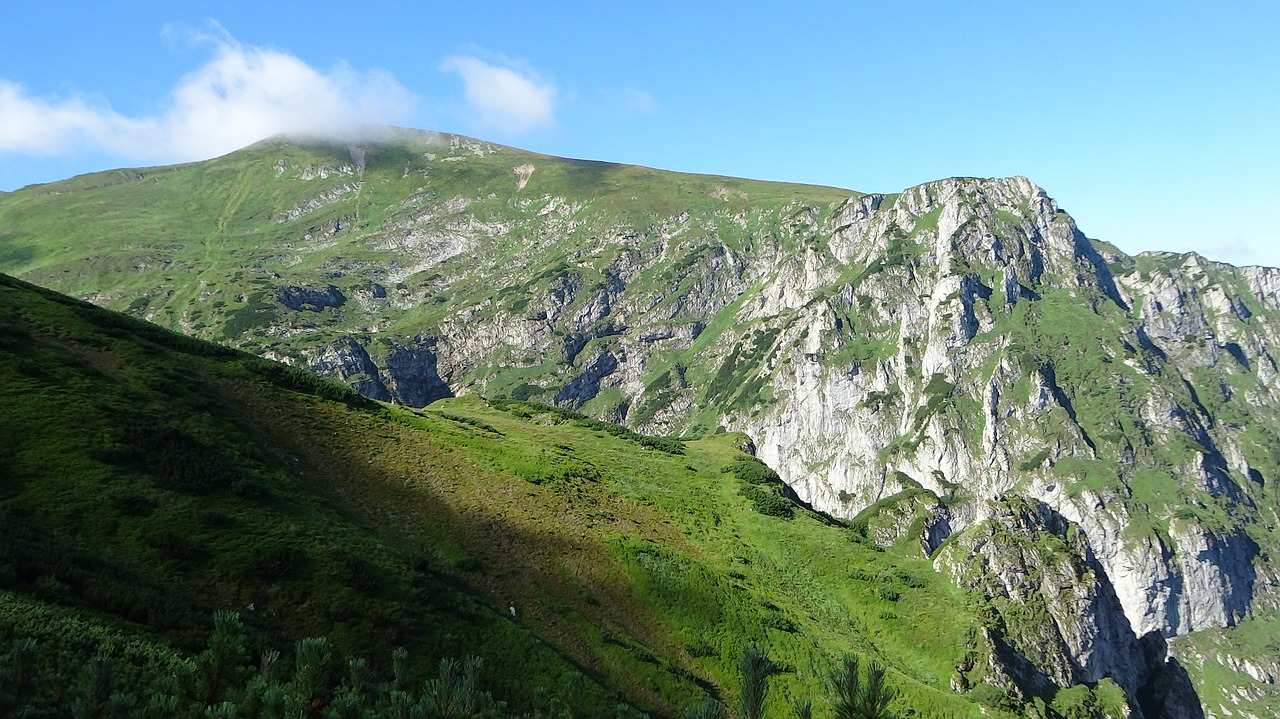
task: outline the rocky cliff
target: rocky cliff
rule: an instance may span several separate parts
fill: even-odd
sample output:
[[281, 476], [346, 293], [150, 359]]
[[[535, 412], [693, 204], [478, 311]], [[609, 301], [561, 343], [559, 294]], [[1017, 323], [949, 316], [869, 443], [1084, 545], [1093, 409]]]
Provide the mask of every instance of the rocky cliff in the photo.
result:
[[[1275, 479], [1280, 475], [1275, 348], [1280, 343], [1280, 270], [1230, 267], [1193, 255], [1146, 254], [1133, 257], [1087, 237], [1042, 189], [1026, 178], [941, 180], [883, 196], [541, 157], [463, 138], [422, 134], [394, 146], [349, 149], [273, 141], [193, 169], [169, 168], [79, 194], [73, 210], [127, 195], [143, 179], [180, 190], [189, 171], [232, 180], [208, 207], [166, 219], [191, 235], [183, 242], [120, 242], [47, 252], [16, 270], [27, 278], [341, 378], [371, 397], [417, 406], [461, 392], [541, 400], [659, 434], [741, 430], [804, 502], [867, 527], [870, 541], [913, 548], [992, 606], [986, 642], [1004, 667], [991, 680], [1026, 702], [1068, 685], [1115, 680], [1136, 715], [1182, 716], [1150, 696], [1195, 696], [1163, 639], [1229, 629], [1248, 617], [1269, 621], [1277, 608]], [[48, 232], [21, 220], [56, 200], [35, 190], [0, 203], [13, 242], [40, 246]], [[119, 238], [132, 227], [125, 218], [97, 218], [96, 235]], [[1200, 692], [1218, 691], [1201, 673]]]

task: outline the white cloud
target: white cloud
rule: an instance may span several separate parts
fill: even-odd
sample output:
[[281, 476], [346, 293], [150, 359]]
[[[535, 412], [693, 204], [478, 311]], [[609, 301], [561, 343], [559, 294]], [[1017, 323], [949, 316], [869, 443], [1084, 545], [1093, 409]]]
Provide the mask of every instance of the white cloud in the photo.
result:
[[193, 36], [214, 47], [213, 56], [206, 64], [181, 79], [171, 93], [168, 107], [156, 116], [131, 118], [119, 114], [103, 103], [95, 104], [81, 97], [33, 97], [17, 84], [0, 79], [0, 150], [36, 154], [59, 154], [89, 147], [118, 153], [134, 159], [168, 161], [196, 160], [220, 155], [272, 135], [350, 137], [373, 123], [394, 123], [407, 118], [415, 103], [414, 96], [385, 71], [359, 72], [343, 64], [325, 74], [284, 51], [242, 45], [224, 33]]
[[445, 59], [440, 68], [445, 71], [457, 73], [464, 82], [466, 99], [484, 126], [507, 132], [518, 133], [548, 125], [553, 121], [555, 89], [553, 85], [541, 81], [530, 71], [494, 65], [473, 57], [455, 56]]
[[654, 114], [659, 108], [658, 104], [652, 94], [646, 91], [631, 87], [626, 87], [619, 90], [605, 90], [606, 97], [623, 111], [629, 113]]
[[1195, 250], [1211, 260], [1229, 263], [1237, 266], [1256, 265], [1271, 267], [1280, 267], [1280, 243], [1261, 238], [1250, 240], [1236, 238], [1216, 243], [1210, 242]]
[[392, 122], [407, 115], [413, 104], [412, 96], [386, 72], [359, 73], [344, 65], [325, 75], [293, 56], [273, 50], [221, 45], [212, 61], [183, 79], [173, 93], [174, 103], [165, 120], [173, 153], [182, 156], [204, 156], [210, 148], [234, 149], [264, 137], [282, 133], [307, 136], [340, 137], [367, 123]]
[[109, 145], [110, 137], [129, 134], [136, 124], [104, 107], [96, 107], [84, 98], [42, 98], [29, 96], [21, 85], [0, 79], [0, 150], [24, 152], [31, 154], [54, 154], [71, 149], [71, 145], [81, 141], [97, 145]]

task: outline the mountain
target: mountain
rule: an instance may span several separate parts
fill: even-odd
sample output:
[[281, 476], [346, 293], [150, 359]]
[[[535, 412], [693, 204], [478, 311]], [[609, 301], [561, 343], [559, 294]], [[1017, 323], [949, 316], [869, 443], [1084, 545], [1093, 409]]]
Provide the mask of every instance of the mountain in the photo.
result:
[[[248, 632], [248, 665], [277, 650], [291, 672], [293, 642], [326, 636], [336, 656], [364, 659], [375, 676], [390, 677], [394, 647], [407, 648], [418, 687], [444, 658], [483, 657], [486, 685], [513, 708], [546, 716], [675, 716], [704, 696], [737, 697], [737, 661], [747, 643], [764, 645], [787, 671], [773, 680], [775, 696], [811, 696], [818, 705], [826, 701], [825, 674], [845, 651], [885, 662], [902, 710], [977, 717], [977, 700], [950, 692], [959, 665], [970, 683], [985, 677], [988, 651], [973, 641], [977, 618], [967, 601], [924, 561], [854, 540], [847, 527], [784, 499], [776, 476], [744, 451], [745, 436], [725, 433], [687, 441], [648, 437], [546, 405], [461, 397], [418, 410], [382, 405], [304, 371], [190, 338], [0, 275], [0, 434], [0, 714], [138, 716], [149, 686], [185, 696], [168, 682], [199, 673], [214, 611], [237, 610]], [[116, 712], [88, 703], [104, 663], [115, 668]], [[313, 696], [336, 701], [346, 681], [339, 676]], [[235, 693], [217, 698], [250, 703]], [[187, 716], [173, 708], [156, 716]]]
[[[346, 147], [275, 139], [202, 164], [95, 174], [0, 197], [0, 270], [182, 331], [326, 373], [374, 398], [417, 407], [457, 394], [539, 401], [646, 431], [695, 437], [742, 431], [797, 496], [821, 512], [848, 518], [867, 543], [912, 552], [975, 599], [992, 659], [988, 680], [1028, 707], [1066, 687], [1114, 679], [1137, 716], [1268, 715], [1277, 709], [1276, 479], [1280, 467], [1275, 364], [1280, 270], [1224, 266], [1194, 255], [1127, 254], [1086, 237], [1044, 191], [1025, 178], [941, 180], [884, 196], [545, 157], [466, 138], [404, 131], [393, 141]], [[1164, 685], [1188, 675], [1202, 703]]]

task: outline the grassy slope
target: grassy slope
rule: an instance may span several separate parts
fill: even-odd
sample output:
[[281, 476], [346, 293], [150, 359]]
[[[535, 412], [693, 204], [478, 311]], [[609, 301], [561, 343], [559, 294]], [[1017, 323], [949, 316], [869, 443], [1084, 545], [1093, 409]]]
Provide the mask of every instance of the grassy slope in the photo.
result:
[[962, 599], [921, 561], [850, 542], [848, 531], [802, 512], [792, 521], [756, 514], [724, 468], [743, 457], [734, 434], [686, 442], [684, 455], [671, 455], [528, 404], [493, 407], [471, 396], [414, 411], [368, 403], [341, 388], [248, 356], [200, 343], [5, 279], [0, 286], [0, 378], [6, 402], [0, 421], [0, 496], [4, 605], [0, 629], [57, 637], [49, 612], [101, 627], [80, 635], [135, 638], [163, 665], [169, 646], [186, 653], [199, 646], [213, 608], [242, 608], [260, 647], [324, 633], [345, 653], [365, 655], [384, 668], [390, 647], [404, 644], [425, 668], [441, 655], [485, 654], [498, 695], [526, 705], [538, 685], [563, 694], [583, 715], [605, 715], [620, 698], [660, 715], [672, 715], [707, 689], [733, 699], [737, 684], [733, 664], [746, 641], [760, 641], [793, 671], [779, 678], [780, 693], [825, 698], [819, 676], [841, 652], [852, 650], [888, 663], [905, 707], [969, 716], [978, 710], [948, 689], [956, 664], [963, 662], [974, 623]]
[[[494, 317], [508, 318], [518, 331], [555, 288], [571, 282], [580, 288], [552, 325], [545, 352], [496, 347], [481, 367], [448, 379], [455, 387], [478, 382], [493, 396], [524, 391], [549, 402], [577, 370], [555, 345], [572, 335], [603, 330], [574, 323], [618, 266], [659, 260], [628, 283], [628, 294], [676, 302], [726, 253], [797, 250], [809, 235], [803, 220], [810, 215], [827, 218], [855, 193], [832, 188], [658, 171], [643, 167], [561, 159], [451, 136], [409, 132], [393, 142], [366, 146], [363, 166], [356, 165], [350, 148], [273, 139], [214, 160], [181, 166], [107, 172], [26, 188], [0, 198], [0, 271], [190, 334], [276, 357], [299, 357], [348, 336], [363, 337], [378, 329], [367, 350], [378, 360], [392, 344], [411, 345], [418, 336], [441, 336], [452, 319], [478, 325]], [[715, 299], [679, 309], [672, 323], [713, 321], [701, 347], [719, 339], [731, 344], [732, 316]], [[332, 284], [348, 299], [346, 305], [313, 311], [290, 309], [277, 300], [283, 286], [323, 287]], [[686, 353], [671, 360], [691, 369], [692, 384], [710, 383], [702, 359]], [[596, 416], [609, 416], [618, 399], [605, 396], [584, 409]], [[588, 343], [584, 358], [615, 339], [603, 338]], [[709, 415], [698, 422], [698, 431], [717, 426]], [[655, 381], [672, 367], [663, 365], [644, 381]], [[535, 167], [520, 187], [518, 168]], [[760, 290], [758, 283], [742, 296], [744, 302]], [[643, 326], [645, 312], [631, 317]]]
[[1250, 664], [1261, 671], [1258, 675], [1268, 674], [1275, 676], [1280, 655], [1280, 623], [1271, 611], [1245, 620], [1235, 627], [1223, 629], [1213, 629], [1174, 639], [1172, 643], [1180, 655], [1188, 656], [1183, 662], [1198, 689], [1205, 708], [1217, 716], [1232, 716], [1227, 712], [1234, 712], [1236, 716], [1259, 717], [1280, 715], [1280, 688], [1273, 683], [1255, 680], [1249, 676], [1247, 668], [1234, 669], [1224, 660], [1224, 656], [1233, 658], [1246, 667]]
[[[165, 326], [184, 326], [203, 336], [241, 339], [245, 326], [223, 327], [224, 314], [254, 306], [253, 294], [268, 290], [275, 272], [286, 281], [311, 282], [334, 281], [345, 290], [383, 278], [378, 272], [406, 263], [404, 252], [386, 241], [397, 239], [400, 226], [448, 235], [450, 214], [440, 203], [465, 199], [468, 213], [481, 222], [514, 223], [514, 229], [483, 248], [483, 257], [501, 266], [504, 257], [520, 257], [521, 273], [508, 279], [512, 289], [578, 250], [593, 251], [592, 241], [621, 230], [646, 232], [651, 225], [687, 211], [696, 217], [744, 212], [794, 202], [840, 202], [855, 193], [829, 188], [666, 172], [641, 167], [555, 158], [449, 136], [410, 132], [394, 143], [367, 146], [364, 167], [356, 166], [347, 147], [269, 140], [213, 160], [185, 165], [99, 173], [27, 188], [0, 197], [0, 270], [78, 297], [93, 296], [109, 307], [150, 316]], [[447, 295], [449, 307], [474, 305], [495, 292], [491, 277], [475, 287], [467, 283], [474, 263], [466, 256], [405, 280], [405, 291]], [[555, 196], [589, 207], [590, 224], [572, 231], [570, 244], [530, 251], [548, 224], [538, 215]], [[389, 314], [407, 332], [439, 318], [446, 308], [426, 303], [414, 311]], [[328, 330], [361, 327], [338, 310], [297, 318]], [[532, 163], [538, 168], [519, 189], [515, 168]], [[689, 233], [694, 240], [712, 231], [699, 226]], [[304, 207], [299, 217], [285, 220], [287, 209]], [[201, 309], [196, 298], [225, 305]], [[449, 278], [446, 287], [432, 281], [433, 275]], [[344, 229], [325, 238], [336, 221]], [[656, 237], [637, 240], [649, 246]]]

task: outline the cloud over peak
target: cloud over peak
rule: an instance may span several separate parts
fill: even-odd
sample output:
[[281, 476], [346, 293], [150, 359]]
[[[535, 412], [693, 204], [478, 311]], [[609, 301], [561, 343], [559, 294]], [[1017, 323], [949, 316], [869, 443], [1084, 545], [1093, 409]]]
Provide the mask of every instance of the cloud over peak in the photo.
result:
[[342, 63], [329, 72], [321, 72], [292, 55], [278, 50], [242, 45], [223, 32], [197, 36], [213, 46], [213, 55], [204, 65], [180, 79], [171, 92], [166, 109], [152, 116], [126, 117], [103, 103], [93, 103], [83, 97], [39, 97], [30, 95], [22, 86], [0, 78], [0, 150], [37, 155], [61, 154], [84, 149], [99, 149], [147, 161], [181, 161], [203, 159], [229, 152], [271, 135], [346, 137], [368, 124], [398, 122], [408, 117], [416, 101], [414, 96], [385, 71], [357, 71]]
[[469, 56], [454, 56], [446, 59], [440, 66], [443, 71], [457, 74], [463, 79], [466, 101], [484, 127], [510, 133], [520, 133], [546, 126], [553, 122], [555, 89], [553, 85], [540, 80], [532, 71], [506, 65], [497, 65]]

